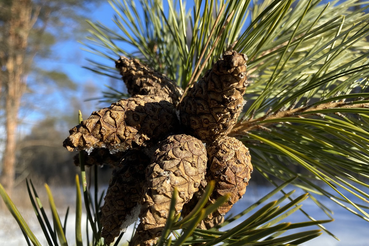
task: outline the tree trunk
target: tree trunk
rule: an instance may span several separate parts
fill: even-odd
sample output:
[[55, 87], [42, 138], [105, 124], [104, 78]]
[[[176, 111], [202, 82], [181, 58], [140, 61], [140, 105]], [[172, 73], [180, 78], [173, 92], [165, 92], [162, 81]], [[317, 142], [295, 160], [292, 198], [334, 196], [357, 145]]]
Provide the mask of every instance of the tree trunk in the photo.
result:
[[3, 166], [1, 178], [1, 182], [6, 190], [8, 191], [8, 195], [12, 191], [14, 183], [15, 171], [15, 167], [16, 145], [16, 132], [18, 123], [17, 120], [17, 115], [20, 107], [15, 105], [17, 102], [6, 97], [6, 121], [5, 125], [6, 129], [6, 138], [4, 154], [3, 161]]
[[6, 53], [2, 62], [5, 66], [5, 81], [3, 81], [5, 101], [5, 110], [6, 120], [5, 124], [6, 136], [5, 149], [3, 155], [3, 167], [0, 180], [7, 192], [11, 193], [14, 184], [16, 147], [16, 137], [18, 122], [18, 114], [20, 106], [20, 102], [25, 90], [26, 86], [24, 70], [25, 62], [26, 50], [29, 33], [34, 22], [32, 20], [32, 2], [29, 0], [14, 0], [11, 4], [10, 9], [11, 15], [7, 23], [3, 24], [8, 26], [8, 36], [5, 38], [4, 43], [7, 47]]

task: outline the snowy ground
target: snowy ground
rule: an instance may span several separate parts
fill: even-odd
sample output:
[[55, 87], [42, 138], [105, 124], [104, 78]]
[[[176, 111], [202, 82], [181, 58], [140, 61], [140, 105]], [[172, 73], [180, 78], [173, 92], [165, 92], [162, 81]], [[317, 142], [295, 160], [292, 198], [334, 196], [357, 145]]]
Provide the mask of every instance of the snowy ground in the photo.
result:
[[[334, 222], [323, 224], [327, 229], [337, 237], [341, 240], [338, 241], [326, 233], [324, 233], [320, 236], [304, 244], [306, 246], [369, 246], [369, 222], [363, 220], [335, 203], [334, 203], [327, 198], [315, 195], [321, 201], [328, 202], [323, 204], [325, 204], [334, 212], [333, 216], [335, 220]], [[256, 185], [247, 188], [247, 192], [241, 201], [234, 206], [230, 212], [236, 214], [248, 207], [273, 189], [273, 187], [261, 187], [256, 188]], [[330, 218], [309, 198], [302, 202], [302, 209], [317, 220], [326, 220]], [[297, 222], [310, 221], [301, 211], [297, 211], [282, 222]], [[276, 194], [271, 200], [275, 200], [281, 197], [281, 194]], [[348, 197], [357, 201], [357, 199], [354, 199], [351, 194], [343, 193]], [[304, 193], [301, 192], [297, 194], [294, 194], [293, 199]], [[317, 227], [310, 227], [309, 230], [320, 229]], [[290, 192], [293, 188], [285, 190]]]
[[[352, 214], [335, 203], [329, 202], [328, 204], [329, 208], [335, 211], [334, 217], [335, 221], [324, 225], [326, 228], [337, 236], [340, 240], [340, 242], [325, 233], [321, 236], [303, 245], [310, 246], [369, 246], [369, 223]], [[0, 208], [0, 245], [14, 246], [23, 245], [27, 245], [17, 224], [8, 211]], [[54, 187], [51, 187], [54, 197], [57, 197], [57, 204], [64, 202], [66, 206], [59, 209], [62, 220], [67, 206], [70, 206], [69, 217], [67, 227], [67, 239], [70, 245], [75, 245], [74, 232], [74, 213], [73, 209], [74, 205], [75, 190], [71, 188], [58, 189]], [[32, 230], [43, 245], [47, 245], [39, 226], [33, 211], [30, 207], [27, 194], [19, 194], [14, 200], [20, 211]], [[258, 187], [255, 185], [250, 185], [247, 189], [246, 196], [232, 208], [231, 213], [235, 214], [243, 210], [255, 202], [272, 189], [267, 187]], [[303, 209], [318, 220], [329, 219], [315, 204], [310, 198], [303, 202]], [[309, 220], [301, 212], [297, 211], [285, 220], [292, 222], [300, 222]], [[46, 199], [42, 202], [47, 209], [49, 207]], [[126, 235], [127, 239], [130, 236], [130, 228]], [[272, 200], [277, 199], [282, 195], [278, 194]], [[38, 194], [42, 197], [46, 198], [46, 194]], [[315, 226], [309, 229], [317, 229]], [[300, 194], [297, 194], [293, 197], [296, 197]], [[84, 217], [82, 221], [86, 221]]]

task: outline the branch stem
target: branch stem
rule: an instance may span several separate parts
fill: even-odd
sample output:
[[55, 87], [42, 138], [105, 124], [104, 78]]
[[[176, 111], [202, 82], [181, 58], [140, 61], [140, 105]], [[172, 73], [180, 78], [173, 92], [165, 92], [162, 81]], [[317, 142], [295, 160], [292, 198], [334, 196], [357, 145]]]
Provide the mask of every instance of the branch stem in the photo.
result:
[[329, 102], [317, 105], [312, 107], [311, 105], [303, 107], [295, 108], [289, 110], [279, 111], [273, 114], [267, 114], [261, 117], [255, 119], [251, 119], [247, 121], [240, 121], [235, 125], [230, 134], [232, 136], [240, 136], [246, 134], [251, 131], [257, 129], [263, 128], [277, 124], [274, 122], [270, 122], [271, 120], [275, 121], [276, 119], [280, 119], [290, 117], [310, 117], [319, 115], [321, 110], [332, 109], [337, 109], [337, 114], [341, 109], [358, 108], [369, 108], [369, 103], [356, 103], [350, 102], [341, 101], [337, 102]]

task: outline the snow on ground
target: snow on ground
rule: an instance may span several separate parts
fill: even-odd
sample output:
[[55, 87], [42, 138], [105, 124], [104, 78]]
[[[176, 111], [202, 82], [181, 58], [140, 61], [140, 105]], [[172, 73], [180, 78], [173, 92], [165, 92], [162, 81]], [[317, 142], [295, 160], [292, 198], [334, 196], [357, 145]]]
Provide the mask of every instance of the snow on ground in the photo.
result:
[[[331, 236], [324, 232], [322, 235], [304, 244], [306, 246], [369, 246], [369, 222], [363, 220], [325, 197], [314, 195], [314, 197], [324, 202], [325, 205], [334, 212], [333, 216], [335, 221], [322, 225], [337, 237], [341, 240], [339, 242]], [[261, 187], [257, 185], [251, 184], [247, 189], [246, 193], [240, 202], [236, 203], [229, 213], [236, 214], [253, 204], [266, 194], [270, 192], [275, 187]], [[302, 209], [317, 220], [329, 220], [329, 217], [309, 198], [302, 202]], [[310, 221], [301, 211], [297, 211], [281, 222], [299, 222]], [[357, 201], [353, 195], [343, 191], [344, 195], [353, 200]], [[269, 200], [272, 201], [280, 198], [283, 194], [279, 193]], [[296, 198], [304, 193], [301, 191], [297, 192], [291, 197]], [[293, 189], [297, 189], [295, 187], [291, 187], [284, 190], [288, 192]], [[317, 227], [307, 227], [311, 230], [320, 229]], [[257, 209], [251, 212], [251, 214], [257, 211]], [[282, 206], [287, 203], [282, 203], [281, 206]], [[361, 200], [360, 204], [364, 204]]]
[[[369, 246], [369, 223], [352, 214], [335, 203], [329, 202], [327, 206], [335, 212], [334, 217], [336, 221], [323, 225], [330, 231], [336, 235], [340, 240], [340, 242], [325, 233], [321, 236], [304, 244], [306, 246]], [[21, 232], [17, 224], [9, 212], [3, 208], [0, 211], [0, 245], [14, 246], [27, 245]], [[74, 202], [75, 192], [74, 188], [62, 188], [50, 187], [53, 193], [55, 198], [60, 200], [55, 202], [59, 205], [61, 200], [65, 202], [65, 207], [61, 207], [60, 212], [61, 219], [63, 220], [67, 206], [70, 206], [69, 216], [67, 227], [67, 239], [70, 245], [75, 245], [74, 226], [75, 213], [74, 209]], [[47, 245], [46, 241], [40, 228], [31, 206], [25, 203], [29, 203], [28, 195], [23, 194], [16, 198], [16, 205], [21, 204], [26, 206], [20, 206], [19, 210], [42, 245]], [[273, 189], [272, 187], [262, 187], [255, 185], [250, 185], [243, 199], [232, 208], [231, 213], [236, 214], [249, 206]], [[310, 198], [303, 202], [303, 209], [318, 220], [324, 220], [328, 218], [315, 204]], [[308, 221], [305, 215], [298, 211], [284, 221], [298, 222]], [[132, 230], [132, 226], [130, 226], [125, 234], [122, 242], [130, 238]], [[270, 200], [275, 200], [282, 196], [278, 193]], [[46, 199], [43, 203], [46, 208], [50, 208], [49, 207]], [[326, 202], [328, 199], [315, 196]], [[84, 214], [82, 222], [85, 223], [86, 219]], [[47, 196], [44, 194], [39, 194], [41, 198]], [[308, 229], [317, 229], [315, 226]], [[294, 195], [294, 198], [301, 194]], [[84, 224], [81, 227], [84, 228]]]

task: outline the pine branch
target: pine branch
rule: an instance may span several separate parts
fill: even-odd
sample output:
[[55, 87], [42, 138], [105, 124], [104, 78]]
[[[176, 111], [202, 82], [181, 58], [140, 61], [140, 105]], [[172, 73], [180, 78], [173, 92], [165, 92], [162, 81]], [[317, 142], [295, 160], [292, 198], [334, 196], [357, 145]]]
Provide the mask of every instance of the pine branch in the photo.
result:
[[[198, 79], [204, 69], [210, 58], [210, 57], [214, 50], [219, 40], [230, 20], [233, 16], [234, 12], [231, 12], [231, 13], [227, 19], [216, 39], [213, 45], [212, 46], [211, 50], [205, 59], [203, 63], [199, 69], [199, 67], [200, 63], [197, 63], [196, 67], [184, 92], [180, 100], [181, 103], [188, 90]], [[210, 36], [212, 36], [213, 32], [215, 29], [223, 11], [225, 6], [221, 9], [217, 19], [212, 29]], [[210, 40], [211, 39], [209, 39], [205, 46], [205, 48], [202, 53], [200, 57], [200, 61], [202, 58], [205, 54], [205, 52], [209, 44]]]
[[340, 111], [343, 111], [343, 109], [350, 109], [369, 108], [369, 102], [362, 103], [349, 101], [351, 102], [339, 101], [341, 102], [329, 102], [320, 104], [315, 106], [313, 105], [285, 110], [267, 114], [261, 117], [252, 119], [245, 121], [241, 121], [237, 123], [230, 134], [233, 136], [241, 136], [245, 135], [249, 132], [254, 130], [263, 129], [268, 129], [267, 127], [277, 124], [279, 124], [278, 120], [290, 117], [298, 117], [303, 118], [314, 117], [319, 116], [324, 118], [325, 115], [321, 113], [322, 110], [333, 109], [337, 112], [334, 113], [340, 114]]
[[[193, 10], [187, 16], [183, 2], [179, 9], [170, 1], [165, 12], [162, 5], [141, 5], [147, 23], [139, 19], [135, 22], [133, 6], [126, 0], [113, 0], [118, 16], [115, 20], [121, 34], [98, 24], [92, 26], [90, 51], [107, 59], [111, 53], [126, 53], [115, 45], [115, 41], [135, 46], [134, 54], [144, 59], [149, 66], [169, 75], [185, 90], [189, 87], [210, 67], [213, 60], [219, 57], [230, 47], [238, 52], [248, 55], [248, 76], [250, 84], [245, 97], [249, 102], [242, 119], [234, 127], [230, 135], [238, 137], [251, 151], [253, 164], [259, 172], [280, 180], [286, 180], [299, 174], [300, 179], [294, 183], [298, 188], [328, 197], [344, 208], [366, 220], [369, 216], [361, 211], [361, 204], [344, 196], [341, 191], [349, 192], [362, 202], [369, 200], [369, 194], [360, 188], [369, 186], [362, 180], [368, 177], [369, 152], [367, 148], [369, 136], [369, 93], [365, 92], [369, 88], [368, 45], [367, 38], [369, 30], [367, 9], [369, 5], [357, 8], [359, 2], [354, 0], [326, 4], [319, 0], [293, 1], [270, 0], [254, 4], [247, 0], [225, 1], [194, 1]], [[95, 72], [113, 76], [112, 69], [99, 61], [92, 63]], [[333, 189], [333, 192], [313, 182], [320, 180]], [[121, 96], [118, 92], [103, 95], [112, 98]]]

